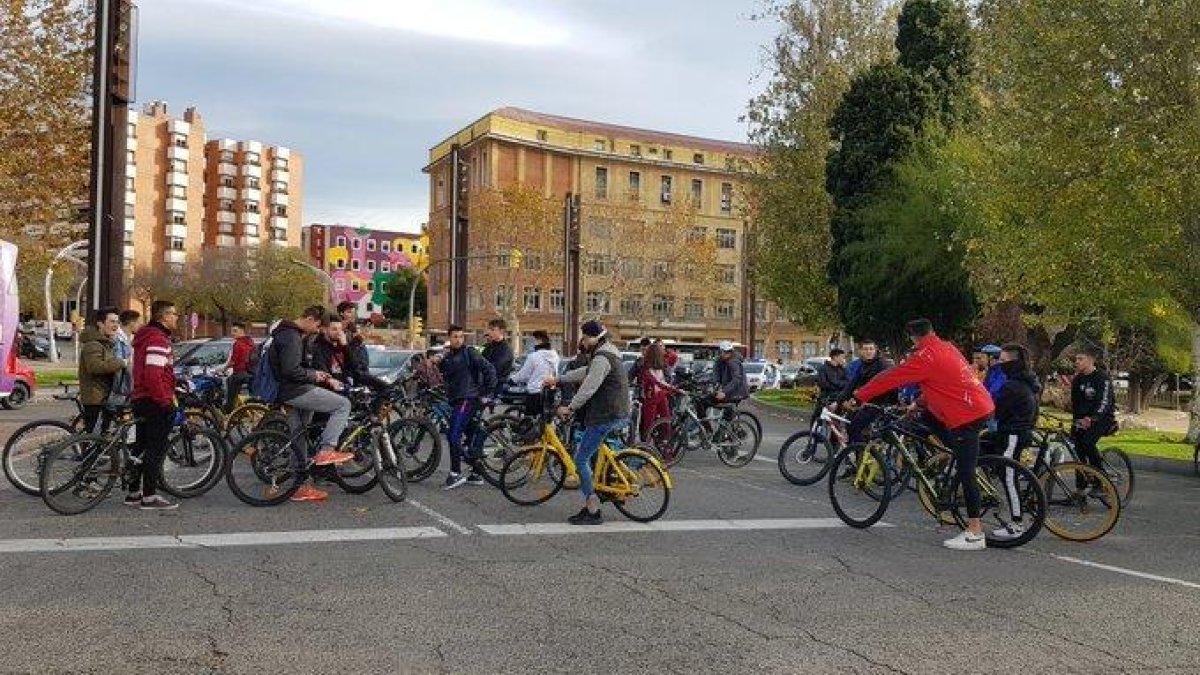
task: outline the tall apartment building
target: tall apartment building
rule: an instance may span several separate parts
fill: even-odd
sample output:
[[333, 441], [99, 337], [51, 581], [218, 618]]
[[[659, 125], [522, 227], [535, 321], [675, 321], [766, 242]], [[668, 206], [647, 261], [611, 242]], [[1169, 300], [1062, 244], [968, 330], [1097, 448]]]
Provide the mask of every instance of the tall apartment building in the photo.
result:
[[334, 282], [334, 302], [351, 301], [359, 304], [359, 316], [370, 316], [381, 313], [388, 286], [396, 271], [421, 265], [424, 260], [425, 248], [419, 235], [341, 225], [314, 224], [304, 228], [302, 233], [303, 247], [313, 264], [328, 273]]
[[266, 240], [299, 247], [304, 163], [299, 153], [283, 147], [267, 146], [258, 141], [208, 140], [204, 120], [194, 107], [186, 110], [181, 120], [170, 116], [165, 103], [155, 101], [141, 113], [131, 111], [126, 154], [126, 171], [124, 260], [127, 271], [157, 271], [169, 265], [177, 269], [197, 261], [208, 247], [255, 246]]
[[[544, 329], [561, 342], [567, 293], [563, 269], [565, 231], [561, 223], [531, 236], [508, 233], [503, 241], [480, 217], [478, 206], [485, 192], [524, 186], [561, 205], [569, 193], [579, 197], [581, 317], [600, 316], [620, 341], [648, 335], [674, 340], [712, 342], [726, 339], [746, 343], [757, 356], [788, 361], [820, 353], [828, 340], [792, 324], [770, 303], [755, 299], [747, 280], [746, 235], [751, 214], [741, 201], [746, 168], [757, 150], [749, 145], [587, 121], [504, 107], [486, 115], [431, 149], [427, 171], [430, 177], [430, 297], [429, 327], [443, 329], [450, 319], [450, 264], [436, 264], [451, 257], [454, 170], [451, 154], [457, 147], [459, 179], [468, 187], [457, 199], [466, 202], [468, 257], [466, 315], [469, 328], [479, 329], [488, 319], [505, 313], [518, 319], [522, 330]], [[522, 264], [512, 265], [511, 249], [521, 250]]]

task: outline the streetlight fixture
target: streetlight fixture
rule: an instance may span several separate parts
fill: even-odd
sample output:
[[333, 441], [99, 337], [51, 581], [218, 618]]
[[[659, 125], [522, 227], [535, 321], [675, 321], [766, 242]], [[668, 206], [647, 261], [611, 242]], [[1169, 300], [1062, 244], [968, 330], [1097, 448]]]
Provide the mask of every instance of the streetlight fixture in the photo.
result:
[[336, 303], [333, 278], [329, 273], [317, 266], [294, 259], [289, 259], [291, 264], [308, 269], [320, 277], [326, 286], [327, 292], [327, 298], [330, 304]]

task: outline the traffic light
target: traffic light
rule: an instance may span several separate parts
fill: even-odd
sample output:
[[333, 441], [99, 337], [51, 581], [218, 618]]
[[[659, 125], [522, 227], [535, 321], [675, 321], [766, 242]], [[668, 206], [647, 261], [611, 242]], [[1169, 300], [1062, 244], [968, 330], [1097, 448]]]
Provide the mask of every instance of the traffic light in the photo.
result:
[[522, 267], [524, 255], [522, 249], [514, 248], [510, 250], [509, 263], [510, 269], [519, 269]]
[[410, 337], [420, 335], [423, 331], [423, 318], [418, 315], [414, 315], [409, 327]]
[[457, 178], [456, 185], [458, 192], [459, 205], [460, 214], [465, 214], [468, 208], [469, 204], [470, 174], [470, 163], [459, 155], [457, 159]]

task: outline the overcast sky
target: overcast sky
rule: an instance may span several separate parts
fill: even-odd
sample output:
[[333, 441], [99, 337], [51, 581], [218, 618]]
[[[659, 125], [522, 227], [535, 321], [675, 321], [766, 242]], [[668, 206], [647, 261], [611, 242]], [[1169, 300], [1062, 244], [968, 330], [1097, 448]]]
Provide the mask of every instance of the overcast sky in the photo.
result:
[[745, 126], [737, 121], [749, 97], [762, 86], [762, 48], [773, 38], [775, 24], [749, 19], [762, 3], [750, 0], [140, 0], [137, 105], [165, 99], [174, 115], [194, 104], [204, 116], [210, 138], [231, 137], [287, 146], [304, 154], [306, 160], [304, 222], [339, 223], [410, 231], [418, 229], [427, 212], [427, 182], [421, 170], [432, 146], [490, 110], [509, 105], [550, 113], [728, 140], [745, 140]]

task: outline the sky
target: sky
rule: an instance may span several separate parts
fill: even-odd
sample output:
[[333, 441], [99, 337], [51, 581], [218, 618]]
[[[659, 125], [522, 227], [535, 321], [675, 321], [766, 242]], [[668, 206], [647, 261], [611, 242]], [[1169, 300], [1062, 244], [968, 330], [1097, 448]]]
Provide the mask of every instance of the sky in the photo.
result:
[[209, 137], [254, 140], [292, 148], [305, 156], [304, 223], [344, 224], [402, 231], [418, 231], [428, 212], [427, 176], [421, 172], [431, 147], [491, 110], [506, 106], [625, 125], [737, 141], [746, 140], [746, 127], [739, 119], [749, 98], [765, 85], [764, 50], [778, 28], [773, 22], [752, 20], [761, 0], [139, 0], [137, 106], [161, 99], [175, 116], [194, 105], [204, 118]]

